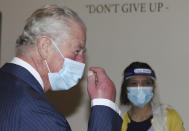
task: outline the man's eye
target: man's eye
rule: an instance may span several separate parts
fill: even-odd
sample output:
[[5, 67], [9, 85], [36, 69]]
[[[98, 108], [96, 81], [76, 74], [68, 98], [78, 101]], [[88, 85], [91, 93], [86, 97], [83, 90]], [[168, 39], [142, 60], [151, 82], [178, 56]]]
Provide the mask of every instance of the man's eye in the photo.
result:
[[79, 54], [80, 50], [76, 50], [75, 53], [75, 54]]

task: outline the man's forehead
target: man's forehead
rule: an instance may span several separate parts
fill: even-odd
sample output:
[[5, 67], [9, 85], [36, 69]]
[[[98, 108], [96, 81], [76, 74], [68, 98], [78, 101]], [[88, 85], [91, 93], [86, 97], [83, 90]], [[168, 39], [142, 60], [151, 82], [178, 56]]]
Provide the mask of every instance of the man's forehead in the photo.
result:
[[84, 30], [81, 28], [74, 28], [72, 31], [71, 35], [71, 39], [75, 41], [77, 41], [77, 43], [82, 44], [82, 45], [86, 43], [86, 34], [85, 30]]

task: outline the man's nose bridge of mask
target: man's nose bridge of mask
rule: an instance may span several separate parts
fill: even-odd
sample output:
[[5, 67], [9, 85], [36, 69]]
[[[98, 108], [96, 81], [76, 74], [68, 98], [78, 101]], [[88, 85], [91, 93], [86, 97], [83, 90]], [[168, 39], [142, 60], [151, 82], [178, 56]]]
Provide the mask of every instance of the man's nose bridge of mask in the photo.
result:
[[81, 54], [80, 56], [77, 56], [75, 60], [81, 63], [84, 63], [84, 58]]

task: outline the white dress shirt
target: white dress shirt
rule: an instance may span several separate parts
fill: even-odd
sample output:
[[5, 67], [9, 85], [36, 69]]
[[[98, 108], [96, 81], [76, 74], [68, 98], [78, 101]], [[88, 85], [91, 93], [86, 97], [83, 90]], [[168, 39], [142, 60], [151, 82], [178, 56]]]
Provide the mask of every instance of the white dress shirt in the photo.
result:
[[116, 103], [115, 103], [108, 99], [98, 98], [94, 99], [91, 101], [91, 107], [97, 105], [102, 105], [107, 106], [114, 110], [115, 111], [116, 111], [120, 116], [121, 112], [119, 108]]
[[[44, 91], [44, 84], [40, 75], [30, 64], [21, 59], [17, 57], [14, 57], [12, 61], [9, 63], [12, 63], [23, 67], [31, 73], [40, 84]], [[101, 105], [107, 106], [109, 107], [115, 111], [120, 115], [120, 111], [116, 103], [112, 102], [111, 100], [100, 98], [95, 98], [97, 99], [93, 99], [91, 102], [91, 108], [92, 106]]]

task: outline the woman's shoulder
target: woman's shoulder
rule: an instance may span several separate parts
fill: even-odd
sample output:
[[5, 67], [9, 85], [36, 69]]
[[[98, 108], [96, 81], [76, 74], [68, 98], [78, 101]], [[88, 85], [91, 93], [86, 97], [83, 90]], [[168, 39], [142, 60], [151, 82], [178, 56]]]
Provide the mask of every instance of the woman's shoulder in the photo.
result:
[[165, 110], [167, 110], [167, 127], [168, 131], [173, 131], [171, 130], [178, 131], [184, 131], [185, 130], [184, 127], [182, 119], [178, 112], [174, 109], [169, 107]]
[[167, 112], [167, 116], [168, 118], [177, 119], [181, 119], [181, 118], [178, 112], [173, 108], [169, 106], [166, 108]]

